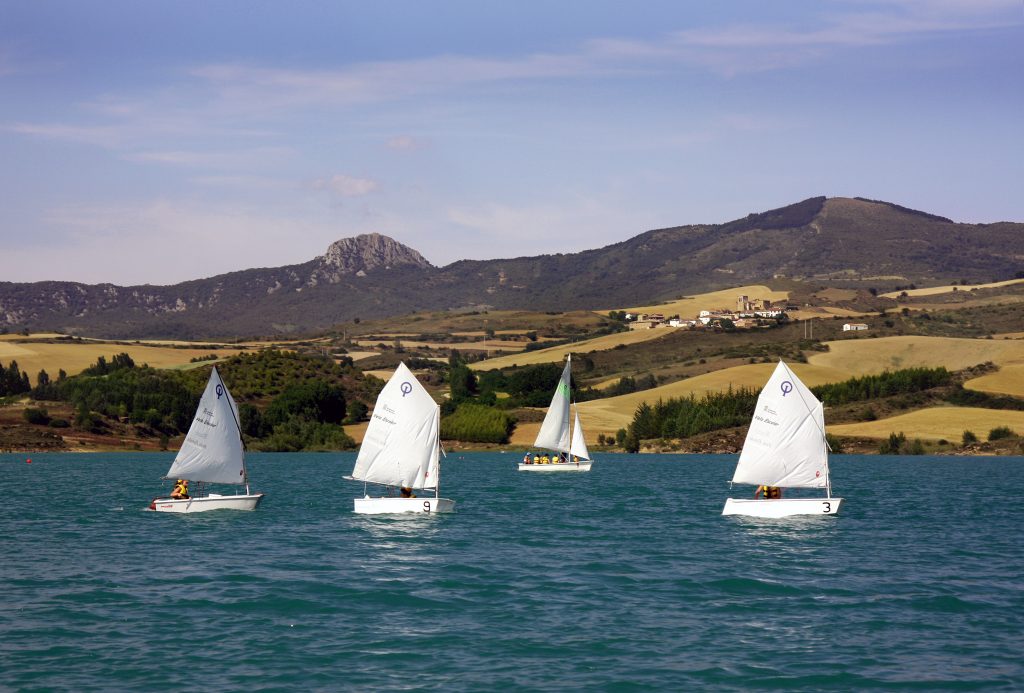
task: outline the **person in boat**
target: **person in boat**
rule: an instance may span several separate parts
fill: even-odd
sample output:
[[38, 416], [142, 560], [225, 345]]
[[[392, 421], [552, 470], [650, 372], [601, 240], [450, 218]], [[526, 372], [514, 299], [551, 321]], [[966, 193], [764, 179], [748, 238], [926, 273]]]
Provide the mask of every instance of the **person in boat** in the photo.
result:
[[417, 497], [413, 493], [411, 487], [402, 486], [400, 489], [400, 498], [413, 498]]
[[190, 497], [188, 491], [188, 480], [177, 479], [176, 484], [171, 494], [171, 499], [189, 499]]
[[541, 458], [541, 463], [544, 464], [549, 464], [551, 461], [548, 455], [544, 454]]
[[754, 497], [756, 498], [760, 497], [764, 499], [782, 499], [782, 489], [779, 487], [763, 485], [764, 486], [759, 486], [755, 492]]
[[532, 464], [533, 457], [531, 456], [529, 452], [528, 452], [524, 455], [523, 462], [525, 464]]

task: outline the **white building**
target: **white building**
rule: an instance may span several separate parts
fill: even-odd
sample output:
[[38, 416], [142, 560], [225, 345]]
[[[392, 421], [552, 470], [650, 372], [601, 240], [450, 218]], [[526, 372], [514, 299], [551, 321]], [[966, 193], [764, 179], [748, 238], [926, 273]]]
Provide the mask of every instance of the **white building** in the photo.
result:
[[842, 328], [844, 332], [849, 331], [864, 331], [868, 330], [868, 325], [863, 323], [845, 323]]

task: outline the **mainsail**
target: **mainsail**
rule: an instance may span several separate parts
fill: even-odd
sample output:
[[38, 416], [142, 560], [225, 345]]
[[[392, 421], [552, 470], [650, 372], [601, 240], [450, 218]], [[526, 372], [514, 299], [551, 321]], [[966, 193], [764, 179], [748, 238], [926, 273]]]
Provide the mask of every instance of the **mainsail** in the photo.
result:
[[538, 433], [534, 446], [560, 452], [570, 452], [570, 391], [571, 355], [567, 360], [544, 420]]
[[823, 409], [822, 404], [781, 360], [758, 398], [756, 408], [734, 474], [732, 482], [785, 487], [801, 487], [822, 488], [828, 486], [828, 468]]
[[582, 460], [589, 460], [590, 458], [584, 437], [583, 430], [578, 412], [578, 408], [575, 413], [575, 418], [570, 449], [570, 454]]
[[440, 453], [439, 432], [440, 409], [404, 363], [400, 364], [379, 395], [358, 454], [352, 477], [357, 480], [388, 485], [416, 488], [436, 488]]
[[215, 367], [214, 367], [185, 440], [167, 474], [166, 478], [179, 478], [202, 482], [244, 484], [247, 480], [245, 471], [243, 446], [240, 433], [237, 406]]

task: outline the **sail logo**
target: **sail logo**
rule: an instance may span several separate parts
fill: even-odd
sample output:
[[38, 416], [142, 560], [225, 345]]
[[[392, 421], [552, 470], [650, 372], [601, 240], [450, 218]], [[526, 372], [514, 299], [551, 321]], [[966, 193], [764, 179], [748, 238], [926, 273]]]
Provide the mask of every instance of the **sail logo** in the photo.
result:
[[215, 389], [218, 400], [221, 398], [224, 393], [224, 389], [223, 385], [219, 384], [218, 384]]
[[401, 384], [400, 389], [402, 393], [403, 399], [407, 395], [411, 393], [413, 388], [410, 382], [406, 381]]
[[793, 389], [793, 383], [787, 380], [782, 382], [780, 386], [783, 396], [784, 397], [790, 393]]

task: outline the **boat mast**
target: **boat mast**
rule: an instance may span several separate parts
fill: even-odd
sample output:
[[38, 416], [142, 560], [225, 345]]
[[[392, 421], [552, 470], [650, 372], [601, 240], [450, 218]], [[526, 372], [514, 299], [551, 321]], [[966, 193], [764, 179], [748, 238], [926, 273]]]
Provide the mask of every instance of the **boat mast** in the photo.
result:
[[440, 453], [438, 457], [437, 468], [437, 472], [435, 482], [435, 499], [439, 499], [440, 495], [441, 458], [446, 456], [443, 448], [440, 443], [439, 428], [438, 430], [438, 439], [437, 444]]
[[[231, 412], [232, 418], [235, 423], [242, 449], [242, 466], [243, 476], [245, 483], [246, 495], [251, 495], [247, 470], [245, 463], [245, 445], [241, 430], [240, 423], [235, 413], [234, 407], [231, 404], [230, 394], [228, 394], [228, 408]], [[226, 394], [229, 393], [218, 370], [215, 365], [213, 369], [216, 374], [218, 379]]]
[[566, 461], [571, 463], [572, 433], [573, 424], [572, 407], [574, 404], [571, 388], [571, 381], [572, 377], [571, 372], [571, 351], [567, 355], [567, 363], [569, 367], [569, 381], [568, 385], [569, 393], [569, 397], [568, 397], [570, 404], [568, 416], [568, 424], [570, 445], [569, 443], [570, 451], [566, 451]]

